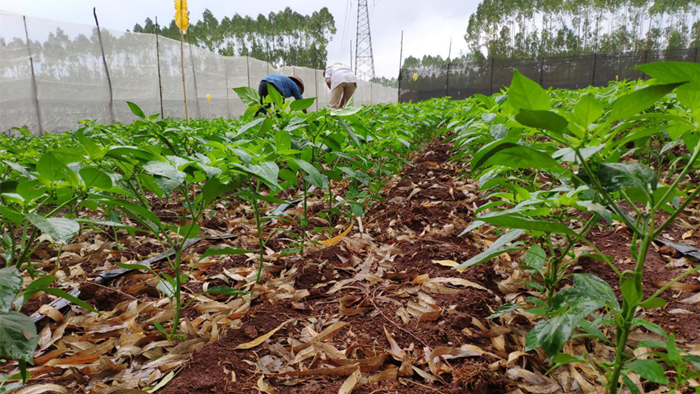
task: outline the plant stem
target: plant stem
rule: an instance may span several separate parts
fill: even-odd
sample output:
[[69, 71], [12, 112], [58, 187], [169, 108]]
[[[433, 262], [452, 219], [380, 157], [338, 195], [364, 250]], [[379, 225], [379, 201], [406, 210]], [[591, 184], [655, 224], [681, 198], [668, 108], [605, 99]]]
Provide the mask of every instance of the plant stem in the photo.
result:
[[[262, 270], [264, 265], [264, 251], [263, 230], [260, 215], [260, 210], [258, 200], [254, 199], [252, 202], [256, 224], [258, 236], [259, 246], [259, 259], [260, 257], [259, 265], [256, 276], [256, 285], [259, 284]], [[260, 180], [256, 181], [256, 193], [259, 193]]]
[[[574, 148], [575, 152], [579, 159], [583, 168], [587, 175], [593, 182], [593, 186], [596, 190], [603, 198], [606, 205], [610, 206], [626, 225], [632, 230], [637, 233], [640, 233], [639, 229], [630, 222], [625, 212], [613, 200], [604, 189], [590, 167], [581, 154], [579, 148]], [[584, 183], [588, 183], [582, 180], [580, 180]]]
[[[627, 360], [625, 352], [628, 339], [634, 317], [639, 304], [628, 304], [623, 293], [623, 303], [621, 321], [618, 322], [616, 333], [616, 352], [613, 370], [608, 383], [608, 390], [610, 394], [617, 394], [619, 389], [619, 380], [621, 372]], [[635, 287], [641, 292], [642, 286], [643, 268], [647, 253], [653, 239], [655, 218], [653, 208], [648, 204], [646, 213], [649, 217], [645, 224], [645, 233], [637, 254], [634, 274]]]
[[661, 205], [665, 203], [670, 196], [676, 189], [682, 180], [688, 173], [700, 155], [700, 143], [696, 147], [691, 157], [679, 176], [677, 177], [663, 196], [658, 202], [654, 209], [657, 210]]
[[665, 228], [672, 223], [672, 221], [676, 219], [685, 209], [690, 203], [692, 201], [700, 194], [700, 187], [696, 187], [696, 189], [688, 197], [671, 216], [656, 229], [654, 233], [654, 238], [658, 237]]
[[255, 218], [258, 236], [259, 246], [259, 259], [260, 259], [258, 268], [256, 276], [256, 284], [259, 284], [262, 270], [264, 265], [264, 244], [262, 234], [262, 228], [260, 216], [259, 207], [257, 200], [256, 199], [253, 203], [254, 214]]
[[179, 247], [175, 251], [175, 262], [174, 266], [175, 280], [175, 287], [174, 292], [175, 304], [173, 320], [173, 324], [171, 330], [171, 335], [175, 335], [177, 331], [179, 324], [181, 309], [181, 278], [180, 271], [181, 255], [181, 251]]
[[25, 258], [27, 255], [30, 249], [31, 245], [34, 241], [38, 232], [38, 228], [34, 226], [31, 233], [28, 241], [24, 244], [22, 252], [19, 257], [15, 263], [16, 269], [21, 270], [22, 263]]
[[302, 230], [301, 239], [300, 252], [303, 256], [304, 250], [306, 239], [306, 232], [308, 217], [308, 213], [307, 200], [308, 196], [306, 179], [304, 179], [302, 184], [303, 194], [303, 215], [301, 225], [301, 232]]

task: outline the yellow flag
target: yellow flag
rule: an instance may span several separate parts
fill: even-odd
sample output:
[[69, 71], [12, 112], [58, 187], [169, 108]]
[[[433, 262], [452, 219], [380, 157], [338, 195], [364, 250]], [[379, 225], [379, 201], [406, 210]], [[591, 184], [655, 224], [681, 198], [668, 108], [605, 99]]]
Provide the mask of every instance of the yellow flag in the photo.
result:
[[189, 15], [187, 7], [187, 0], [174, 0], [175, 8], [175, 23], [183, 32], [187, 30], [189, 25]]
[[418, 75], [419, 74], [415, 73], [413, 75], [413, 80], [414, 82], [417, 81], [418, 77]]

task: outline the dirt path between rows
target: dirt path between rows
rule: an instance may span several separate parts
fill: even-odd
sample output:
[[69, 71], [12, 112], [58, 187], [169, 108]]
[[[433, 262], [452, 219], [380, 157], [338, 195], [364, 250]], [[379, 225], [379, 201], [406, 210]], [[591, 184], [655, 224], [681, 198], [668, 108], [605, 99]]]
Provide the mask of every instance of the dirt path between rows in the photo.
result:
[[[356, 225], [350, 235], [335, 246], [328, 246], [284, 261], [285, 270], [295, 272], [295, 288], [309, 290], [309, 296], [302, 300], [256, 301], [238, 329], [229, 330], [220, 340], [197, 351], [187, 365], [164, 390], [164, 394], [276, 392], [314, 394], [337, 392], [359, 366], [362, 379], [355, 392], [430, 393], [503, 393], [508, 391], [504, 377], [491, 365], [507, 355], [503, 352], [503, 333], [489, 331], [492, 322], [485, 320], [503, 301], [496, 281], [502, 279], [489, 263], [460, 273], [449, 268], [450, 261], [461, 262], [480, 252], [474, 241], [456, 236], [471, 219], [476, 196], [468, 185], [458, 179], [457, 168], [449, 161], [451, 144], [429, 144], [413, 161], [413, 165], [407, 168], [386, 187], [385, 201], [376, 205], [362, 218], [362, 232]], [[249, 350], [235, 350], [239, 346], [281, 326], [267, 341]], [[438, 349], [445, 361], [429, 366], [428, 355]], [[321, 334], [330, 327], [333, 332], [327, 336]]]

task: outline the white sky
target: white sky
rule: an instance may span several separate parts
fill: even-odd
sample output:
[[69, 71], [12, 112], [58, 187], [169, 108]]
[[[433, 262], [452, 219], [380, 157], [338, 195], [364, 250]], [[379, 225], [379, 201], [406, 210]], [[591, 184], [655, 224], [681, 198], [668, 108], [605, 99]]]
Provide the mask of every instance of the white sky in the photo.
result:
[[[463, 38], [470, 14], [476, 10], [479, 0], [369, 0], [375, 68], [377, 76], [394, 77], [398, 74], [401, 30], [404, 30], [404, 59], [409, 55], [420, 57], [426, 54], [447, 56], [450, 39], [452, 39], [452, 55], [457, 55], [461, 50], [466, 51], [466, 44]], [[132, 29], [135, 23], [143, 24], [146, 17], [158, 17], [160, 24], [169, 23], [173, 16], [174, 10], [173, 0], [0, 0], [0, 10], [60, 21], [94, 25], [92, 8], [96, 7], [101, 26], [117, 30]], [[226, 0], [189, 0], [188, 4], [193, 21], [200, 19], [203, 11], [208, 7], [220, 21], [224, 16], [231, 16], [236, 13], [255, 17], [260, 13], [266, 15], [273, 11], [279, 11], [288, 6], [301, 14], [309, 14], [326, 6], [335, 17], [337, 32], [328, 47], [328, 61], [349, 63], [350, 58], [349, 41], [353, 39], [353, 57], [357, 18], [357, 0], [335, 0], [331, 1], [313, 0], [300, 1], [280, 0], [254, 1]]]

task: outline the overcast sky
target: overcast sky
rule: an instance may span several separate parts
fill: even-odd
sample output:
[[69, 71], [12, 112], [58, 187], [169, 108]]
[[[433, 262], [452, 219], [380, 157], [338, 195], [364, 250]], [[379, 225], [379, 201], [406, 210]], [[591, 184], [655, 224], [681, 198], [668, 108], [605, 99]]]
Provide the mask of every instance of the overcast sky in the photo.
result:
[[[450, 40], [453, 39], [452, 52], [454, 56], [467, 49], [463, 37], [470, 14], [474, 12], [480, 0], [369, 0], [370, 19], [376, 72], [378, 76], [394, 77], [398, 74], [401, 30], [404, 30], [404, 58], [409, 55], [420, 57], [426, 54], [447, 56]], [[36, 17], [83, 24], [93, 24], [92, 7], [96, 6], [101, 26], [119, 30], [132, 29], [135, 23], [143, 23], [146, 17], [158, 17], [161, 24], [172, 19], [175, 8], [171, 0], [0, 0], [0, 10], [13, 12]], [[335, 0], [331, 1], [311, 0], [298, 1], [282, 0], [252, 1], [228, 0], [189, 0], [188, 4], [193, 21], [200, 19], [204, 9], [209, 8], [218, 19], [236, 14], [255, 16], [281, 10], [288, 6], [300, 13], [307, 14], [327, 6], [335, 18], [337, 31], [329, 46], [328, 61], [350, 63], [349, 40], [355, 40], [357, 17], [357, 0]]]

